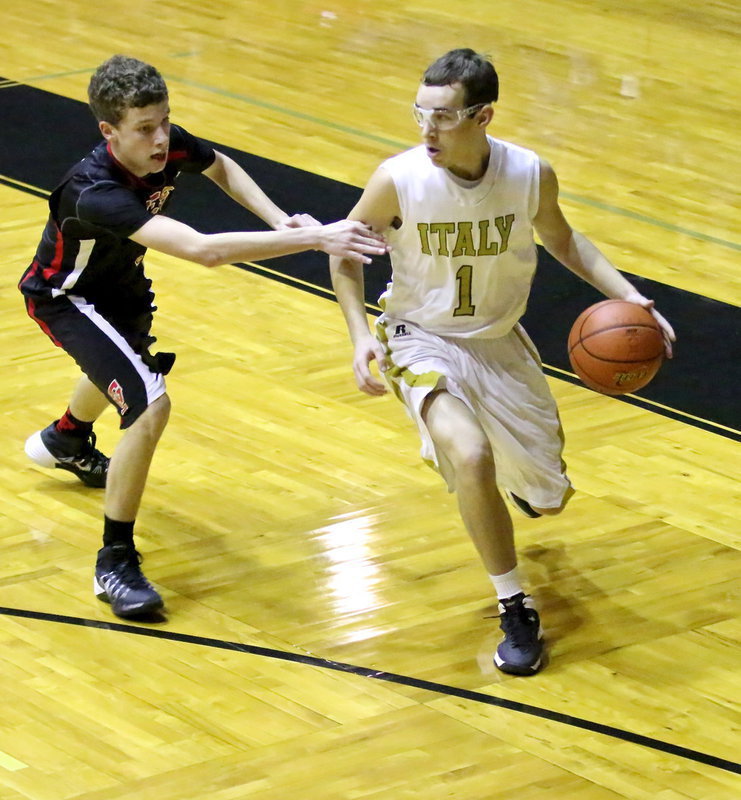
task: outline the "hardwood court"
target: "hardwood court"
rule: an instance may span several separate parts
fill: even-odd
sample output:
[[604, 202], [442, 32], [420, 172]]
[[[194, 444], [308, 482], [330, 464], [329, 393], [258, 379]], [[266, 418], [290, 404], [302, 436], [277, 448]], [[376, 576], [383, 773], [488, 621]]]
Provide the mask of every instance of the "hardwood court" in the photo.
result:
[[[741, 781], [728, 762], [739, 761], [738, 445], [732, 438], [552, 379], [567, 437], [566, 457], [578, 492], [566, 514], [546, 521], [515, 520], [523, 570], [540, 604], [549, 640], [551, 664], [535, 679], [506, 678], [490, 662], [498, 634], [492, 591], [440, 480], [418, 459], [416, 435], [393, 398], [369, 399], [355, 390], [342, 317], [331, 300], [270, 279], [232, 267], [210, 270], [152, 254], [147, 267], [157, 289], [159, 345], [179, 352], [168, 386], [175, 407], [153, 467], [137, 531], [147, 574], [164, 593], [169, 618], [159, 625], [119, 627], [89, 589], [100, 534], [101, 496], [66, 477], [31, 467], [22, 452], [25, 437], [62, 411], [76, 374], [71, 361], [49, 345], [25, 316], [14, 284], [31, 256], [46, 217], [46, 202], [17, 185], [0, 185], [2, 247], [0, 399], [1, 685], [6, 699], [0, 721], [0, 800], [281, 800], [562, 798], [566, 800], [730, 800], [741, 794]], [[552, 161], [560, 176], [566, 212], [622, 269], [738, 306], [741, 296], [736, 260], [739, 237], [732, 170], [737, 86], [731, 73], [740, 14], [731, 3], [689, 7], [671, 0], [606, 7], [584, 2], [400, 3], [377, 2], [106, 3], [29, 4], [7, 0], [2, 77], [83, 101], [91, 69], [115, 51], [155, 62], [169, 80], [174, 120], [203, 137], [360, 187], [381, 159], [417, 141], [409, 109], [421, 70], [438, 54], [462, 43], [494, 54], [504, 86], [492, 133], [531, 147]], [[99, 444], [109, 452], [119, 437], [112, 412], [98, 424]]]

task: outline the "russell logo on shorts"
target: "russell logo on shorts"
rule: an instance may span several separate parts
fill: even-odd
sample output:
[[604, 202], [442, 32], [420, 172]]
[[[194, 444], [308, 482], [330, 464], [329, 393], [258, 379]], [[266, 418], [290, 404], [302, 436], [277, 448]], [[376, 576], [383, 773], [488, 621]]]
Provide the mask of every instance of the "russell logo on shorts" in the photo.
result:
[[393, 337], [398, 338], [412, 335], [406, 329], [406, 324], [397, 324], [395, 327], [395, 331]]
[[121, 415], [125, 414], [128, 409], [127, 403], [125, 402], [123, 390], [121, 386], [115, 378], [108, 386], [107, 394], [118, 407]]

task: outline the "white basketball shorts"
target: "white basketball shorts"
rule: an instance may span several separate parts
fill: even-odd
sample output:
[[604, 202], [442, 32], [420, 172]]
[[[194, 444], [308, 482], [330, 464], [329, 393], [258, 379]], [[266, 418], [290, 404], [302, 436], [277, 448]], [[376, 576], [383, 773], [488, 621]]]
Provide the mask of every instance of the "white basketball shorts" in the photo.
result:
[[416, 424], [422, 441], [421, 456], [439, 470], [439, 465], [432, 440], [421, 415], [424, 400], [433, 390], [445, 390], [464, 402], [476, 416], [490, 441], [496, 465], [498, 486], [513, 492], [534, 506], [542, 508], [559, 508], [572, 489], [562, 457], [563, 434], [556, 404], [544, 376], [536, 348], [520, 324], [504, 337], [491, 339], [441, 337], [409, 323], [389, 318], [384, 315], [376, 323], [377, 336], [386, 348], [391, 365], [386, 374], [386, 378]]

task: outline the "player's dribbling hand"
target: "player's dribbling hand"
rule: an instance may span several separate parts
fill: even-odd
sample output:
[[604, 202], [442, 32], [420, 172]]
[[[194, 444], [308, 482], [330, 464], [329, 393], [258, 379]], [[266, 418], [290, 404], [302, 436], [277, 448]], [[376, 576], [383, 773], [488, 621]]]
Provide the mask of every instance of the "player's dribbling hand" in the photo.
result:
[[375, 359], [381, 371], [385, 372], [388, 367], [387, 359], [383, 348], [379, 341], [369, 334], [368, 336], [357, 343], [354, 350], [353, 367], [357, 385], [360, 390], [372, 396], [383, 396], [387, 391], [385, 384], [373, 375], [370, 369], [370, 363]]
[[637, 304], [649, 311], [656, 320], [660, 327], [664, 338], [665, 352], [667, 358], [673, 358], [673, 349], [672, 345], [676, 340], [676, 335], [670, 323], [654, 308], [655, 302], [637, 293], [623, 298], [623, 299]]
[[389, 248], [383, 236], [374, 232], [364, 223], [345, 219], [330, 224], [324, 225], [319, 233], [318, 249], [335, 256], [361, 262], [367, 264], [372, 262], [371, 255], [382, 255], [388, 252]]

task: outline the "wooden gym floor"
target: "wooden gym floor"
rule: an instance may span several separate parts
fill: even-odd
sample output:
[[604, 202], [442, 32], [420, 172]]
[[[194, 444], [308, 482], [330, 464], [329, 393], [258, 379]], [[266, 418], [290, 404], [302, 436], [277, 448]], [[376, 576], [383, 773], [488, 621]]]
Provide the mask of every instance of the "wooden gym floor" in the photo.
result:
[[[159, 346], [179, 352], [168, 386], [175, 409], [154, 464], [137, 529], [147, 575], [161, 588], [169, 609], [166, 621], [150, 625], [122, 624], [91, 596], [92, 565], [100, 537], [102, 496], [65, 476], [36, 469], [23, 456], [23, 439], [63, 411], [77, 371], [26, 319], [15, 284], [32, 255], [46, 217], [46, 185], [0, 174], [2, 354], [0, 358], [0, 544], [0, 681], [5, 699], [0, 721], [0, 800], [279, 800], [528, 799], [730, 800], [740, 796], [739, 431], [603, 397], [565, 380], [551, 378], [566, 430], [569, 471], [578, 491], [566, 514], [543, 521], [515, 520], [522, 568], [541, 608], [550, 645], [549, 668], [531, 679], [505, 677], [490, 662], [499, 633], [491, 588], [441, 481], [418, 459], [416, 435], [393, 398], [371, 399], [355, 391], [342, 316], [330, 297], [271, 279], [271, 269], [207, 269], [151, 253], [146, 263], [157, 290]], [[737, 308], [741, 299], [736, 155], [738, 7], [721, 1], [692, 6], [672, 0], [593, 4], [585, 0], [401, 3], [384, 0], [184, 2], [4, 2], [0, 70], [8, 88], [19, 83], [82, 102], [94, 66], [119, 51], [156, 63], [169, 82], [174, 121], [216, 143], [359, 187], [381, 159], [417, 142], [409, 109], [422, 69], [441, 52], [464, 44], [493, 54], [504, 86], [491, 133], [540, 151], [560, 174], [564, 207], [572, 222], [628, 272]], [[39, 109], [32, 135], [55, 147], [55, 121]], [[119, 434], [110, 411], [98, 424], [99, 445], [110, 452]], [[44, 149], [16, 156], [44, 163]], [[714, 386], [707, 385], [707, 415], [712, 418]], [[71, 147], [64, 168], [82, 154]]]

